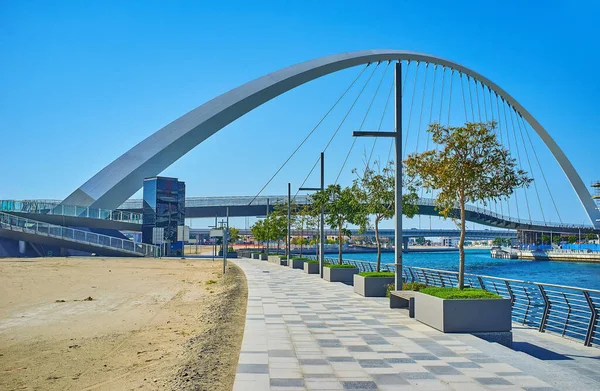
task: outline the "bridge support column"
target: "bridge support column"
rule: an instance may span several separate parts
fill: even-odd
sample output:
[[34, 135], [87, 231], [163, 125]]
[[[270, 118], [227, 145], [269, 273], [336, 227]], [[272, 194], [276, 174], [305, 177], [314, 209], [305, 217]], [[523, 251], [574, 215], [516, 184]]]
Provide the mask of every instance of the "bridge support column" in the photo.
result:
[[409, 244], [409, 238], [407, 237], [403, 237], [402, 240], [403, 244], [403, 248], [404, 250], [408, 250]]

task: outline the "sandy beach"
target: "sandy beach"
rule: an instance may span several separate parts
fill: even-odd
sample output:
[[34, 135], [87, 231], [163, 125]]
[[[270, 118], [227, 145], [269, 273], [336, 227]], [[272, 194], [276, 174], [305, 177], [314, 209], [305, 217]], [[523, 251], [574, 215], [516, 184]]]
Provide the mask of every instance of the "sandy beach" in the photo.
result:
[[0, 259], [0, 389], [90, 390], [169, 389], [196, 389], [231, 390], [243, 332], [247, 294], [246, 279], [239, 268], [230, 263], [225, 277], [221, 275], [222, 263], [217, 261], [184, 259], [41, 258], [37, 259]]

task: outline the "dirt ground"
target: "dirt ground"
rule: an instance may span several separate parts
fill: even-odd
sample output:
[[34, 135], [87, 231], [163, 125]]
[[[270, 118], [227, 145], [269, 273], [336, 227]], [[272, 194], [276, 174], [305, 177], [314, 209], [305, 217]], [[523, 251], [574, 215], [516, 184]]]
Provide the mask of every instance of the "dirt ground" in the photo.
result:
[[218, 261], [185, 259], [181, 260], [94, 258], [42, 258], [38, 259], [0, 259], [0, 390], [120, 390], [141, 389], [204, 390], [231, 390], [235, 374], [243, 332], [247, 298], [246, 277], [238, 267], [230, 263], [225, 277], [221, 275], [222, 263]]

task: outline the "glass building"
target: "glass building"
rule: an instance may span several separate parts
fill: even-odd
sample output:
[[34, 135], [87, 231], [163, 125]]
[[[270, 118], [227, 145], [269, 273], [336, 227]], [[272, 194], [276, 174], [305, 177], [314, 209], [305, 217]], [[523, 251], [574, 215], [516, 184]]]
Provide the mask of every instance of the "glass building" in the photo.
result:
[[144, 179], [143, 192], [143, 211], [142, 242], [150, 244], [158, 244], [153, 236], [156, 227], [164, 229], [162, 238], [157, 238], [170, 245], [177, 243], [177, 227], [185, 225], [185, 183], [180, 181], [176, 178], [162, 177], [153, 177]]

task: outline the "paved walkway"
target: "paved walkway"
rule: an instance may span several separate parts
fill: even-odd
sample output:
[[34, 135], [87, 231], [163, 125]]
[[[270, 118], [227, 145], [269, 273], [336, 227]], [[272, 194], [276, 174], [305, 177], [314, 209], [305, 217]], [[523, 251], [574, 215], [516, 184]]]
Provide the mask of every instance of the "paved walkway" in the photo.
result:
[[444, 334], [408, 317], [406, 311], [389, 309], [389, 300], [384, 298], [364, 298], [354, 293], [352, 287], [339, 283], [328, 283], [313, 275], [262, 261], [241, 259], [236, 262], [247, 275], [249, 292], [245, 331], [233, 391], [290, 390], [520, 390], [532, 391], [567, 390], [600, 390], [600, 365], [598, 359], [599, 350], [526, 330], [515, 330], [515, 339], [521, 351], [512, 350], [496, 344], [486, 342], [470, 335]]

